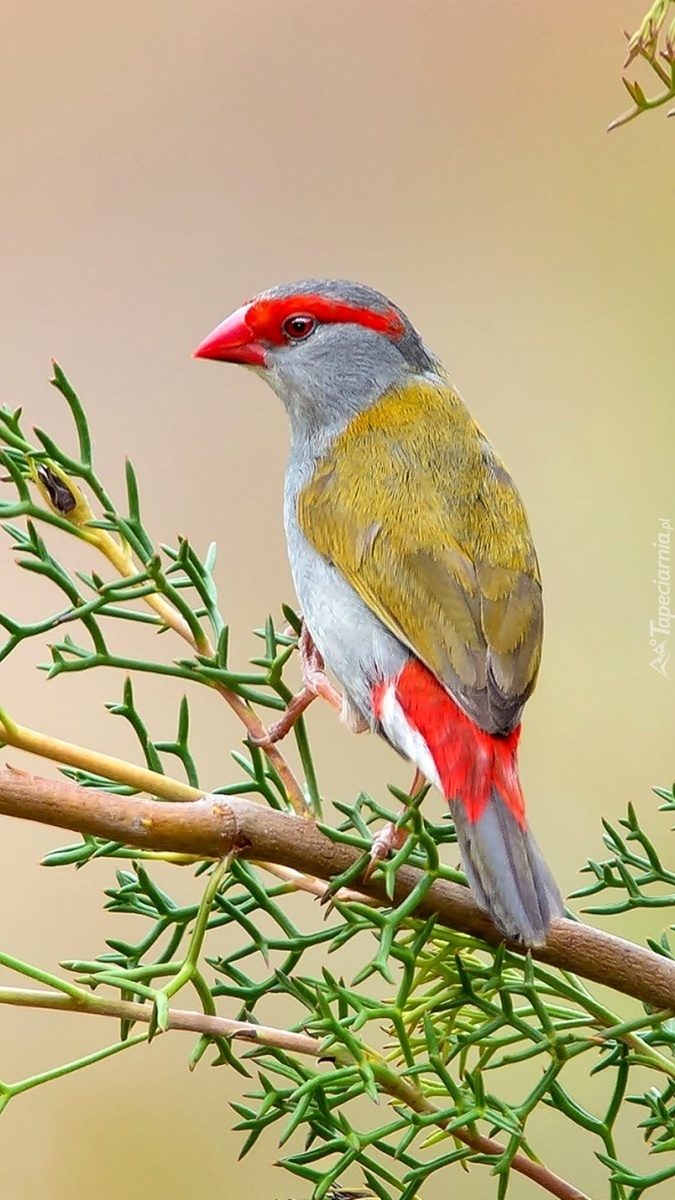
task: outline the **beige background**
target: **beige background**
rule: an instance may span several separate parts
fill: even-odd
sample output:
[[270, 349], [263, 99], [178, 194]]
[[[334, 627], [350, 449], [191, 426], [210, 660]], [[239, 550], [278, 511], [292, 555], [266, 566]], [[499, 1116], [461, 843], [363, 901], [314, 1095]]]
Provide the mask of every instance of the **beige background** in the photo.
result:
[[[57, 396], [46, 384], [50, 354], [60, 359], [89, 406], [102, 474], [120, 497], [123, 455], [131, 454], [140, 476], [148, 524], [160, 541], [188, 532], [201, 547], [213, 536], [220, 545], [219, 583], [238, 662], [251, 652], [250, 626], [292, 597], [279, 512], [287, 431], [282, 410], [258, 380], [239, 370], [190, 361], [191, 349], [229, 310], [263, 286], [309, 275], [340, 275], [368, 281], [399, 301], [448, 365], [461, 391], [513, 471], [529, 507], [545, 578], [547, 632], [542, 680], [526, 715], [522, 767], [533, 823], [566, 892], [579, 885], [578, 868], [588, 854], [601, 855], [600, 815], [618, 818], [632, 799], [666, 851], [672, 843], [649, 786], [672, 779], [675, 683], [651, 670], [648, 626], [655, 613], [654, 546], [660, 516], [673, 518], [672, 228], [675, 124], [658, 113], [608, 137], [604, 127], [627, 104], [619, 80], [624, 27], [636, 27], [646, 1], [340, 0], [106, 3], [78, 0], [59, 5], [28, 1], [4, 8], [0, 54], [2, 363], [2, 398], [57, 434], [69, 428]], [[18, 1099], [0, 1121], [2, 1192], [13, 1200], [112, 1199], [135, 1192], [150, 1200], [211, 1200], [245, 1190], [265, 1198], [306, 1194], [269, 1166], [276, 1153], [272, 1138], [240, 1166], [227, 1103], [241, 1087], [226, 1071], [186, 1073], [187, 1041], [168, 1039]], [[59, 957], [97, 953], [118, 924], [99, 907], [113, 868], [101, 863], [82, 873], [39, 870], [40, 854], [69, 838], [4, 821], [0, 903], [0, 946], [51, 969]], [[121, 680], [108, 673], [47, 684], [33, 666], [45, 653], [33, 644], [0, 668], [0, 700], [18, 720], [114, 753], [135, 755], [131, 736], [102, 707], [120, 696]], [[0, 1078], [13, 1079], [101, 1045], [107, 1030], [69, 1018], [2, 1012], [0, 1019]], [[408, 776], [386, 747], [351, 736], [317, 706], [310, 717], [326, 794], [346, 797]], [[195, 707], [204, 783], [212, 785], [236, 777], [228, 755], [240, 732], [219, 707], [200, 698]], [[0, 559], [2, 606], [10, 612], [44, 614], [54, 602], [37, 580], [15, 570], [5, 546]], [[596, 1194], [602, 1175], [590, 1152], [576, 1153], [546, 1125], [540, 1145], [550, 1164]], [[170, 737], [179, 689], [139, 684], [155, 736]], [[453, 1181], [466, 1198], [491, 1195], [492, 1183], [480, 1169]], [[634, 936], [661, 932], [659, 913], [631, 925]], [[430, 1198], [448, 1195], [448, 1176], [428, 1187]], [[509, 1195], [527, 1200], [535, 1190], [518, 1180]], [[628, 1134], [624, 1152], [639, 1161], [639, 1138]], [[192, 897], [197, 887], [181, 875], [177, 886]]]

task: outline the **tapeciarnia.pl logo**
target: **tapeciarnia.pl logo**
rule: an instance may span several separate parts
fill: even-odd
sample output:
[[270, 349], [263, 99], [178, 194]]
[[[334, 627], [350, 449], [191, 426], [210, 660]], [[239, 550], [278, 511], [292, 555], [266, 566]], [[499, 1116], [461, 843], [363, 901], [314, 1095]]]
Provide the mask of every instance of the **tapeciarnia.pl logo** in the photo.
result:
[[672, 526], [669, 518], [659, 518], [660, 529], [657, 540], [653, 545], [657, 550], [657, 577], [652, 581], [657, 587], [657, 598], [658, 614], [657, 619], [650, 622], [650, 644], [654, 656], [649, 665], [664, 677], [669, 678], [666, 668], [670, 657], [668, 646], [670, 635], [670, 624], [675, 616], [670, 610], [671, 596], [671, 542]]

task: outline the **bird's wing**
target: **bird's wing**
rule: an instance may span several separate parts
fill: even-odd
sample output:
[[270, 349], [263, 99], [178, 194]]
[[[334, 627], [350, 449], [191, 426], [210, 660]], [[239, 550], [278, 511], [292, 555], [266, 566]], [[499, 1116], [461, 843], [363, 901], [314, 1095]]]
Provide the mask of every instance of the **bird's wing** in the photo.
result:
[[387, 393], [374, 405], [354, 418], [319, 461], [311, 481], [298, 496], [298, 523], [311, 544], [342, 573], [375, 614], [432, 670], [476, 723], [488, 732], [507, 732], [517, 724], [523, 704], [534, 686], [540, 659], [542, 635], [542, 598], [537, 560], [523, 504], [508, 473], [451, 387], [419, 380]]

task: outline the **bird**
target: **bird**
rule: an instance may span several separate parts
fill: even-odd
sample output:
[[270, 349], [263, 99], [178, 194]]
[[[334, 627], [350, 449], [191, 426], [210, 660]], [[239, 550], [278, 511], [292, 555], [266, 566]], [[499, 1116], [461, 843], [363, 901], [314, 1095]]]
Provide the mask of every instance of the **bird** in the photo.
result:
[[284, 485], [284, 521], [291, 571], [303, 618], [303, 658], [310, 696], [321, 690], [333, 700], [337, 692], [323, 674], [324, 663], [341, 688], [343, 714], [354, 729], [368, 728], [380, 735], [446, 798], [453, 818], [464, 870], [475, 898], [506, 939], [528, 948], [545, 943], [552, 920], [565, 912], [558, 888], [528, 826], [517, 764], [522, 710], [537, 681], [543, 632], [542, 586], [538, 561], [524, 505], [508, 471], [464, 403], [439, 360], [400, 308], [370, 286], [345, 280], [317, 279], [283, 284], [262, 292], [219, 323], [194, 351], [194, 357], [243, 365], [261, 376], [280, 397], [290, 420], [290, 447]]

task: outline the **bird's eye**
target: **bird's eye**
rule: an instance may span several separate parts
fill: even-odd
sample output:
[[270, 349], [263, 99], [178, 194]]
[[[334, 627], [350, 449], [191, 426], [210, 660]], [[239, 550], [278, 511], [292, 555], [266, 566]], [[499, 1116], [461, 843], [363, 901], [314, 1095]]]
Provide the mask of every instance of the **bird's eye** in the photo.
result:
[[288, 340], [297, 341], [307, 338], [315, 328], [316, 322], [314, 318], [306, 314], [294, 314], [285, 319], [282, 325], [282, 332]]

